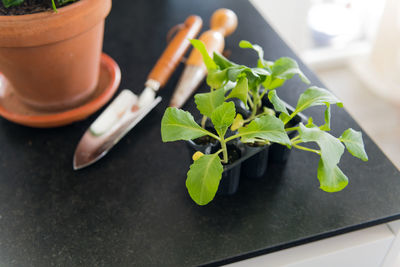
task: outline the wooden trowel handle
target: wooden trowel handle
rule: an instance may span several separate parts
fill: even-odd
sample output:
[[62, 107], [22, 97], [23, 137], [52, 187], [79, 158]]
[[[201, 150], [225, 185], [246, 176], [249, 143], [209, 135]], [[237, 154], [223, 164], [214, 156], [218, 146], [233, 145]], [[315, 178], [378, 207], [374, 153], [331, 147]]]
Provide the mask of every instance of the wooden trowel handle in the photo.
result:
[[[210, 21], [211, 29], [205, 32], [201, 35], [199, 39], [205, 44], [206, 48], [212, 58], [213, 52], [217, 52], [221, 53], [223, 51], [225, 44], [224, 37], [225, 37], [233, 33], [236, 29], [238, 24], [238, 20], [236, 14], [232, 10], [223, 8], [215, 11], [212, 16]], [[191, 65], [200, 66], [205, 70], [205, 65], [204, 65], [202, 56], [198, 50], [194, 49], [191, 53], [186, 63], [187, 65]]]
[[199, 32], [202, 26], [202, 20], [199, 16], [191, 15], [186, 20], [182, 28], [175, 36], [171, 41], [163, 53], [150, 73], [148, 78], [159, 82], [162, 88], [167, 82], [169, 78], [179, 63], [181, 59], [186, 52], [190, 45], [189, 39], [195, 38]]

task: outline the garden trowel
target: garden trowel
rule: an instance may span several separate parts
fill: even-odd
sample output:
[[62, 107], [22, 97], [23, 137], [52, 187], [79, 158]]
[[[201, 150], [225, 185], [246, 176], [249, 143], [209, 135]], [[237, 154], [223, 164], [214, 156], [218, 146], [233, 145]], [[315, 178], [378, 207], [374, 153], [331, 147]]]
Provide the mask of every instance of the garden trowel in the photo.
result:
[[[181, 76], [170, 103], [170, 106], [180, 108], [194, 92], [203, 80], [207, 73], [206, 67], [203, 61], [202, 56], [197, 49], [193, 49], [189, 56], [184, 70]], [[217, 52], [221, 53], [223, 51], [225, 44], [224, 37], [225, 37], [231, 34], [236, 30], [238, 22], [236, 14], [232, 10], [223, 8], [215, 11], [212, 16], [210, 22], [210, 30], [202, 33], [199, 39], [204, 43], [207, 50], [211, 57], [213, 56], [213, 52]]]
[[129, 90], [123, 90], [93, 123], [85, 133], [76, 148], [73, 160], [73, 169], [77, 170], [87, 166], [95, 162], [101, 158], [128, 132], [161, 101], [161, 96], [155, 97], [158, 90], [164, 86], [186, 52], [190, 45], [190, 40], [196, 37], [200, 30], [202, 25], [202, 21], [200, 17], [192, 15], [187, 18], [179, 31], [171, 41], [163, 53], [150, 73], [146, 82], [144, 90], [139, 97]]

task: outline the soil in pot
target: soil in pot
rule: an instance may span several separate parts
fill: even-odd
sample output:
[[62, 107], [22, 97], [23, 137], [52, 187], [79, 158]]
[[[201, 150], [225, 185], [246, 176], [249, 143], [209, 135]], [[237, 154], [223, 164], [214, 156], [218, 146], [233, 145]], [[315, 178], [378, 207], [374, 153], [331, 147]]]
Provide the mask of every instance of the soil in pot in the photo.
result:
[[[45, 0], [25, 0], [23, 3], [17, 6], [13, 6], [6, 8], [3, 4], [1, 0], [0, 3], [0, 15], [21, 15], [38, 13], [46, 11], [51, 11], [53, 10], [51, 0], [43, 1]], [[70, 4], [73, 2], [68, 3], [62, 6], [65, 6]], [[56, 0], [56, 4], [58, 7], [58, 3]]]
[[[187, 144], [192, 154], [196, 152], [197, 151], [199, 151], [205, 154], [210, 154], [214, 153], [218, 150], [217, 145], [218, 147], [218, 141], [215, 139], [211, 137], [206, 135], [195, 139], [187, 141]], [[212, 126], [212, 125], [211, 121], [207, 120], [205, 129], [217, 135], [216, 131], [215, 130]], [[200, 123], [200, 121], [197, 122]]]

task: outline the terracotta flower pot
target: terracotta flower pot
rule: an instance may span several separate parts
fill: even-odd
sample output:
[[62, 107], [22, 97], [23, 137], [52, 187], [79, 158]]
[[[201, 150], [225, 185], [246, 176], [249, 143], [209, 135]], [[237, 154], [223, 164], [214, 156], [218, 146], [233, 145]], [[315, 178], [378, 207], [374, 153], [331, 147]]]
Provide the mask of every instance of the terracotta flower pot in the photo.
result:
[[104, 21], [111, 8], [111, 0], [81, 0], [75, 3], [58, 9], [58, 13], [51, 11], [28, 15], [12, 16], [0, 16], [0, 71], [4, 74], [15, 89], [16, 96], [24, 103], [36, 109], [49, 110], [61, 110], [75, 107], [85, 102], [93, 92], [98, 81], [104, 29]]

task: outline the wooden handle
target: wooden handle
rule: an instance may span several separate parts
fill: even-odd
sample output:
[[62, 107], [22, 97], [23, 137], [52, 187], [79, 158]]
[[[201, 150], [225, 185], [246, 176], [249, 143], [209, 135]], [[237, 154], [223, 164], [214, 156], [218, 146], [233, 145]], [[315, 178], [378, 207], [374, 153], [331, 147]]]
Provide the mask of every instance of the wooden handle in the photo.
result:
[[236, 29], [238, 24], [238, 20], [236, 15], [232, 10], [224, 8], [223, 8], [216, 10], [213, 14], [210, 21], [210, 26], [211, 30], [218, 31], [226, 37], [233, 33]]
[[[210, 56], [216, 51], [220, 53], [223, 51], [225, 45], [224, 36], [227, 36], [233, 33], [237, 27], [238, 23], [237, 17], [235, 13], [231, 10], [223, 8], [215, 11], [212, 16], [210, 21], [211, 29], [205, 32], [200, 36], [199, 40], [203, 41]], [[200, 67], [205, 68], [202, 57], [200, 53], [197, 49], [193, 49], [186, 63], [189, 65], [202, 66]]]
[[148, 79], [156, 80], [160, 83], [160, 87], [164, 86], [186, 52], [190, 45], [189, 39], [195, 38], [199, 32], [202, 26], [202, 20], [199, 16], [191, 15], [186, 20], [183, 27], [175, 36], [164, 51], [163, 53], [150, 73]]

